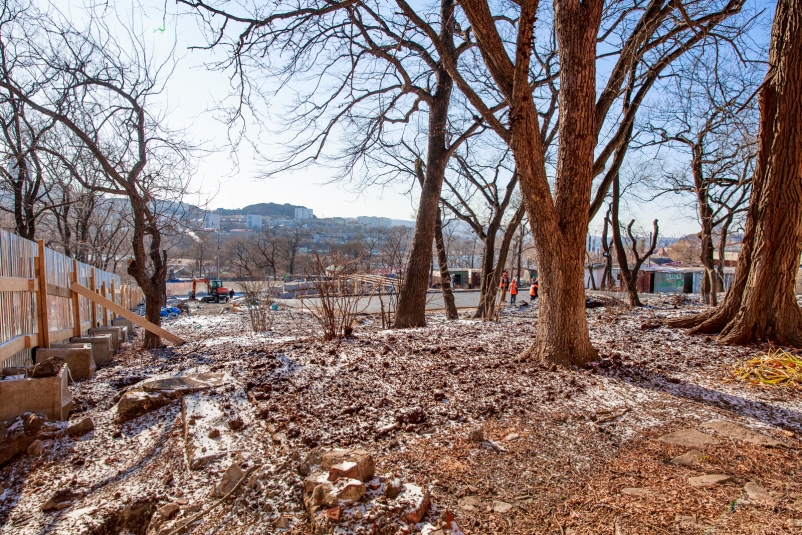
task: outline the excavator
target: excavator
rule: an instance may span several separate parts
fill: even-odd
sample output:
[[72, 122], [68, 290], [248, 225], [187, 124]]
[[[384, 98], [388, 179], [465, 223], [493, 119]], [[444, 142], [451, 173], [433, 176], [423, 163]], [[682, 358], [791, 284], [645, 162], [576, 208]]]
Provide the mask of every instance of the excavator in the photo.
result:
[[218, 303], [222, 301], [227, 303], [229, 300], [229, 289], [222, 286], [222, 280], [210, 280], [206, 278], [202, 278], [198, 279], [193, 279], [192, 291], [190, 297], [191, 301], [196, 299], [196, 287], [198, 282], [205, 283], [207, 286], [207, 295], [200, 300], [207, 303], [212, 302]]

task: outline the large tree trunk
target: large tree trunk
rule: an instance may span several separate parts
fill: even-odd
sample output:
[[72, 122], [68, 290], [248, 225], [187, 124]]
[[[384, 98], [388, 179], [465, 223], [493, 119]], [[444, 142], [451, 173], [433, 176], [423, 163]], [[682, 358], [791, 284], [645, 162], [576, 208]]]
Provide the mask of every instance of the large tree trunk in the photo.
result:
[[438, 207], [435, 229], [435, 241], [438, 258], [438, 264], [441, 280], [441, 291], [444, 301], [446, 317], [449, 320], [455, 320], [459, 318], [451, 285], [451, 278], [447, 260], [448, 259], [442, 229], [442, 218]]
[[[142, 290], [145, 297], [146, 310], [145, 319], [158, 326], [161, 322], [160, 312], [165, 303], [164, 289], [166, 281], [166, 251], [161, 251], [161, 237], [157, 220], [149, 211], [146, 203], [143, 199], [131, 196], [130, 200], [134, 225], [134, 229], [132, 243], [133, 257], [129, 262], [127, 271], [136, 281]], [[143, 349], [151, 349], [163, 347], [161, 337], [146, 330], [143, 343]]]
[[512, 135], [511, 144], [520, 178], [522, 193], [532, 227], [539, 275], [539, 309], [536, 340], [521, 356], [548, 363], [583, 366], [599, 357], [590, 341], [585, 308], [584, 270], [585, 239], [588, 226], [595, 141], [596, 42], [603, 2], [596, 0], [581, 1], [554, 0], [555, 26], [561, 62], [559, 117], [559, 142], [553, 198], [549, 189], [536, 109], [533, 104], [529, 82], [529, 60], [532, 50], [532, 27], [536, 16], [537, 2], [523, 1], [518, 26], [516, 64], [510, 111]]
[[[450, 155], [447, 143], [447, 120], [453, 81], [441, 64], [436, 71], [436, 86], [429, 108], [426, 178], [422, 188], [412, 245], [407, 269], [399, 296], [397, 311], [393, 327], [398, 328], [422, 327], [426, 325], [425, 310], [429, 271], [432, 261], [432, 244], [434, 237], [434, 229], [439, 211], [439, 204], [445, 171]], [[443, 0], [441, 4], [441, 27], [440, 36], [444, 43], [453, 50], [453, 17], [454, 9], [453, 0]]]
[[760, 119], [758, 155], [743, 241], [733, 284], [723, 304], [710, 312], [670, 323], [677, 326], [693, 326], [694, 333], [720, 333], [719, 339], [726, 343], [744, 344], [762, 341], [802, 347], [802, 312], [797, 304], [794, 291], [802, 244], [802, 188], [802, 133], [799, 128], [799, 119], [802, 115], [802, 33], [802, 2], [798, 0], [779, 0], [775, 14], [769, 57], [769, 70], [760, 92]]

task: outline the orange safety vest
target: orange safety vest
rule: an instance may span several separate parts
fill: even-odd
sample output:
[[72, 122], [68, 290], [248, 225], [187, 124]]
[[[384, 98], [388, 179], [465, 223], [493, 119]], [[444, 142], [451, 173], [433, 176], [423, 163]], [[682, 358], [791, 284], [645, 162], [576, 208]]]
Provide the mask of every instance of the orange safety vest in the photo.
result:
[[517, 285], [515, 281], [516, 280], [513, 280], [510, 285], [510, 294], [513, 295], [517, 295], [518, 291], [517, 290]]
[[532, 284], [530, 288], [530, 293], [529, 291], [530, 296], [535, 296], [537, 291], [537, 286], [534, 284]]

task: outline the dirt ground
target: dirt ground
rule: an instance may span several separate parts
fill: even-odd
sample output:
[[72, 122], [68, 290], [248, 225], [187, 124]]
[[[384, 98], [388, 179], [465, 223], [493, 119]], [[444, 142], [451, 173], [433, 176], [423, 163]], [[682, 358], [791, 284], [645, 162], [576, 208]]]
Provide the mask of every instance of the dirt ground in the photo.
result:
[[[360, 447], [373, 453], [377, 474], [391, 474], [431, 491], [430, 521], [448, 509], [465, 534], [802, 534], [802, 392], [790, 388], [755, 388], [732, 379], [732, 367], [765, 348], [723, 346], [708, 337], [693, 337], [657, 324], [660, 319], [703, 311], [699, 303], [679, 297], [647, 297], [644, 309], [609, 306], [587, 310], [591, 337], [602, 359], [587, 370], [569, 370], [520, 361], [518, 355], [534, 337], [537, 307], [506, 308], [498, 324], [465, 319], [447, 323], [441, 314], [429, 314], [427, 328], [398, 331], [381, 330], [376, 316], [361, 316], [351, 338], [330, 342], [316, 340], [311, 318], [290, 310], [276, 311], [270, 332], [252, 334], [246, 312], [229, 312], [224, 305], [213, 305], [167, 321], [165, 327], [188, 340], [186, 345], [146, 353], [130, 342], [93, 379], [71, 385], [76, 404], [70, 423], [91, 416], [96, 430], [79, 438], [64, 437], [38, 455], [22, 455], [0, 470], [0, 534], [99, 534], [156, 532], [155, 509], [174, 502], [184, 518], [215, 503], [212, 489], [232, 462], [255, 474], [252, 487], [205, 513], [190, 533], [311, 533], [303, 508], [300, 463], [311, 451], [323, 447]], [[225, 381], [202, 397], [242, 424], [225, 435], [225, 455], [196, 470], [189, 470], [185, 434], [188, 419], [179, 400], [123, 424], [114, 423], [121, 394], [144, 380], [209, 372], [224, 373]], [[700, 447], [691, 467], [669, 462], [693, 448], [657, 440], [666, 434], [690, 428], [700, 431], [713, 442]], [[774, 445], [742, 439], [704, 426], [710, 421], [725, 421], [750, 429]], [[83, 493], [65, 509], [42, 512], [42, 504], [64, 488]], [[693, 487], [689, 478], [724, 473], [721, 484]], [[762, 500], [744, 490], [752, 481], [765, 491]], [[468, 437], [480, 427], [484, 440]]]

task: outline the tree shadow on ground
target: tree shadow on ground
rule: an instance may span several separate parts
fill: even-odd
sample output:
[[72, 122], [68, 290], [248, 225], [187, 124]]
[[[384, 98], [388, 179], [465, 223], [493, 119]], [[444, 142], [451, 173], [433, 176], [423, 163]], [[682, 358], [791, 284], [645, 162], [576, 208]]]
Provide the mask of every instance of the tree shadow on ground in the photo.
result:
[[678, 398], [685, 399], [727, 411], [742, 416], [755, 419], [770, 425], [798, 433], [802, 433], [802, 413], [798, 411], [724, 392], [682, 380], [654, 370], [630, 367], [619, 366], [598, 371], [600, 374], [612, 379], [624, 381], [638, 387], [665, 393]]

